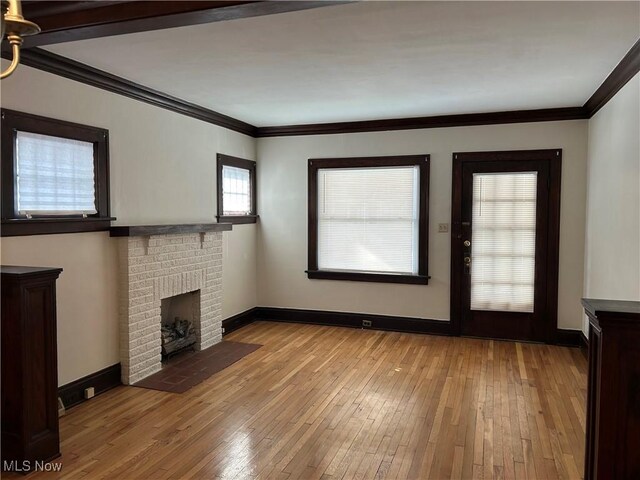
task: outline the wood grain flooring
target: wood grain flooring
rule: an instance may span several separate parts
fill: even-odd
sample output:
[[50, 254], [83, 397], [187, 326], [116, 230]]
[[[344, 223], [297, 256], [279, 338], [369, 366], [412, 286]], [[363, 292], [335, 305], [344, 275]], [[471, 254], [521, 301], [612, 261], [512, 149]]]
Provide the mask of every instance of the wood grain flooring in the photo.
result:
[[33, 473], [28, 480], [51, 478], [120, 479], [373, 479], [515, 478], [520, 479], [581, 478], [583, 467], [585, 418], [586, 362], [579, 350], [553, 346], [304, 325], [257, 322], [230, 334], [226, 339], [265, 346], [183, 394], [176, 394], [121, 386], [71, 410], [61, 420], [62, 472]]

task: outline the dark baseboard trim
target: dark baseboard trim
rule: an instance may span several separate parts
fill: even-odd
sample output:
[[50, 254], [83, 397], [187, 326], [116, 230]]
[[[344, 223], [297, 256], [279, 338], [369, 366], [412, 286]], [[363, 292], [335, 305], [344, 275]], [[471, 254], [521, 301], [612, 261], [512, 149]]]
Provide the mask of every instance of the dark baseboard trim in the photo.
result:
[[87, 400], [84, 397], [84, 390], [89, 387], [94, 387], [95, 396], [117, 386], [121, 385], [121, 365], [118, 363], [65, 385], [58, 388], [58, 395], [62, 400], [66, 409], [75, 406]]
[[576, 330], [562, 329], [558, 328], [556, 331], [556, 344], [558, 345], [572, 347], [582, 347], [582, 335], [583, 335], [581, 330]]
[[247, 325], [254, 322], [256, 319], [256, 313], [259, 307], [255, 307], [235, 315], [226, 319], [222, 321], [223, 332], [223, 336], [226, 335]]
[[[450, 335], [450, 322], [406, 317], [366, 314], [339, 312], [281, 308], [266, 307], [258, 307], [255, 320], [262, 320], [295, 323], [370, 329], [414, 333], [422, 333], [440, 335]], [[363, 321], [371, 321], [371, 326], [363, 327]]]
[[[223, 335], [239, 329], [256, 321], [268, 321], [342, 327], [425, 334], [453, 336], [459, 336], [453, 329], [451, 322], [428, 319], [359, 313], [311, 310], [273, 307], [256, 307], [223, 320], [222, 325], [225, 331]], [[555, 341], [551, 344], [580, 348], [586, 351], [588, 342], [581, 330], [556, 329]], [[363, 326], [363, 321], [371, 322], [369, 326]]]
[[600, 109], [627, 83], [640, 71], [640, 38], [594, 93], [585, 104], [584, 107], [590, 118]]
[[[39, 48], [31, 48], [21, 50], [21, 63], [25, 65], [121, 95], [203, 121], [254, 137], [256, 132], [256, 127], [247, 123], [163, 93], [76, 61]], [[3, 52], [3, 58], [7, 54]]]

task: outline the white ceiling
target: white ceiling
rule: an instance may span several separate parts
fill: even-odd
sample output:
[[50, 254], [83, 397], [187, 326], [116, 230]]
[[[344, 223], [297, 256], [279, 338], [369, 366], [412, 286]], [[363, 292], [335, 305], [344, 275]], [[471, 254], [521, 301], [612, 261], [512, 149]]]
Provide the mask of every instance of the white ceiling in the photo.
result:
[[182, 99], [259, 126], [312, 123], [573, 106], [582, 106], [640, 36], [640, 2], [485, 2], [370, 1], [274, 15], [52, 45], [49, 50]]

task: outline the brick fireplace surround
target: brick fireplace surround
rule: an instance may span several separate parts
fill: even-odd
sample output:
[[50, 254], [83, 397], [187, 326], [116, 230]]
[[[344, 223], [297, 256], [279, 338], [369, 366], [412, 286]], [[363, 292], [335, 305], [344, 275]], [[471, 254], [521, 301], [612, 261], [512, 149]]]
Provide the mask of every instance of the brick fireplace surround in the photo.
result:
[[222, 231], [232, 229], [230, 224], [199, 224], [191, 225], [111, 227], [111, 236], [124, 237], [119, 239], [119, 288], [120, 350], [123, 384], [133, 384], [161, 369], [161, 299], [199, 290], [200, 300], [193, 319], [197, 334], [196, 349], [201, 350], [220, 342], [222, 337], [221, 319], [222, 285]]

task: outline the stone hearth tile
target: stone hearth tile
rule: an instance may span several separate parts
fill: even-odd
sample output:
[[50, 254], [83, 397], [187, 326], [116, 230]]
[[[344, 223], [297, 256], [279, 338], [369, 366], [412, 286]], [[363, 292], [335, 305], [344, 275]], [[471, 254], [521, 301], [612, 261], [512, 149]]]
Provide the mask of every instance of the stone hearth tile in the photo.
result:
[[175, 393], [182, 393], [199, 384], [261, 347], [261, 345], [224, 341], [201, 351], [184, 353], [170, 359], [164, 364], [162, 370], [134, 384], [133, 386]]

